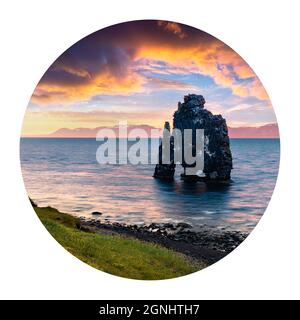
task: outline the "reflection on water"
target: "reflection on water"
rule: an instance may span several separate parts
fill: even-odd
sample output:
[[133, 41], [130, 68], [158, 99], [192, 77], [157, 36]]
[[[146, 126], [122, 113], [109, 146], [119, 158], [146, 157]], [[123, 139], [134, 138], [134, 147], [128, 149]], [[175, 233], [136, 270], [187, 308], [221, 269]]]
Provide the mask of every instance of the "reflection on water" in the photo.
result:
[[234, 139], [230, 141], [234, 159], [234, 169], [232, 173], [233, 184], [226, 186], [207, 185], [201, 182], [195, 183], [190, 183], [180, 180], [180, 168], [176, 168], [176, 177], [174, 181], [166, 182], [151, 178], [154, 170], [154, 165], [99, 165], [96, 161], [96, 150], [100, 143], [92, 139], [21, 139], [21, 158], [22, 170], [26, 187], [29, 194], [40, 206], [50, 205], [63, 211], [78, 215], [90, 216], [91, 211], [103, 211], [103, 217], [127, 223], [174, 222], [184, 221], [195, 225], [204, 224], [220, 227], [226, 227], [246, 231], [251, 231], [262, 215], [270, 199], [276, 180], [279, 161], [279, 140], [267, 139]]

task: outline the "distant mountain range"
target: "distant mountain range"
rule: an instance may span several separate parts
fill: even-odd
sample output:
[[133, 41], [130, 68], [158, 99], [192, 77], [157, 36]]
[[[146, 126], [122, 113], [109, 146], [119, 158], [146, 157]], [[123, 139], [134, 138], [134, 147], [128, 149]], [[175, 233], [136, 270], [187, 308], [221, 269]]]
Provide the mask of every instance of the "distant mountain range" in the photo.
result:
[[[127, 136], [122, 133], [122, 131], [119, 135], [119, 128], [120, 127], [117, 126], [113, 127], [107, 127], [85, 128], [76, 128], [74, 129], [62, 128], [52, 133], [47, 135], [41, 136], [39, 137], [43, 137], [66, 138], [96, 138], [97, 134], [100, 130], [107, 130], [114, 132], [110, 136], [109, 132], [106, 132], [105, 135], [107, 134], [108, 137], [114, 137], [114, 135], [118, 137], [123, 137]], [[152, 129], [157, 129], [157, 128], [147, 125], [128, 125], [127, 130], [129, 132], [136, 129], [142, 129], [147, 133], [143, 136], [140, 137], [142, 138], [146, 138], [150, 136], [151, 130]], [[157, 134], [156, 136], [158, 137], [161, 135]]]
[[257, 127], [239, 127], [233, 128], [229, 127], [228, 129], [230, 138], [279, 138], [279, 131], [277, 123], [271, 123], [273, 124], [269, 124]]
[[[257, 127], [228, 127], [230, 138], [279, 138], [279, 134], [278, 125], [274, 123], [269, 124]], [[54, 132], [47, 135], [29, 136], [32, 137], [36, 137], [59, 138], [96, 138], [97, 132], [101, 129], [106, 129], [108, 128], [102, 127], [98, 127], [96, 128], [77, 128], [73, 129], [63, 128], [59, 129]], [[128, 125], [128, 132], [129, 132], [135, 129], [143, 129], [148, 134], [140, 137], [143, 138], [150, 136], [151, 129], [158, 129], [148, 125]], [[116, 136], [125, 137], [122, 133], [119, 136], [118, 127], [113, 127], [108, 129], [112, 129]], [[158, 137], [160, 135], [155, 133], [154, 137]], [[106, 135], [110, 137], [110, 134]]]

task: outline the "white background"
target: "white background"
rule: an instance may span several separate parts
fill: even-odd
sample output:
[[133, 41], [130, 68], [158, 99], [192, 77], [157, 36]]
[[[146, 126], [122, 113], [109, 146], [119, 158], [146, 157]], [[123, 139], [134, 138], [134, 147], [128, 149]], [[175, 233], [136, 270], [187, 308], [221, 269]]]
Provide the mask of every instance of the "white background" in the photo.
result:
[[[117, 299], [195, 299], [300, 298], [300, 212], [298, 202], [300, 191], [299, 131], [300, 127], [299, 96], [299, 61], [300, 57], [299, 36], [299, 1], [221, 1], [208, 0], [134, 1], [73, 1], [17, 1], [1, 1], [0, 16], [0, 56], [1, 154], [0, 179], [1, 186], [0, 255], [0, 298]], [[224, 41], [240, 54], [250, 65], [261, 79], [272, 100], [279, 122], [281, 137], [281, 163], [278, 181], [272, 200], [260, 223], [244, 243], [224, 259], [203, 271], [179, 279], [159, 281], [137, 281], [120, 278], [103, 273], [88, 266], [64, 250], [45, 230], [30, 206], [22, 180], [19, 159], [19, 139], [24, 112], [32, 92], [44, 72], [61, 53], [75, 42], [92, 32], [115, 23], [143, 18], [150, 19], [166, 19], [188, 24], [201, 29]]]

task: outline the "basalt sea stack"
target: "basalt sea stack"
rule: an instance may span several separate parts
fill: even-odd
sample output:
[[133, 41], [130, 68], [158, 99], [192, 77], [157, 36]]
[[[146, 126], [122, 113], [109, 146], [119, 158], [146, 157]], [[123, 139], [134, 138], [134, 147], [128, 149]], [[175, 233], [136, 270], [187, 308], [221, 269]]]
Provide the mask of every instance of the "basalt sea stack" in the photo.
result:
[[[200, 176], [188, 176], [184, 173], [182, 179], [191, 180], [220, 181], [226, 181], [230, 180], [232, 165], [232, 157], [226, 121], [221, 115], [214, 115], [209, 111], [204, 108], [205, 100], [202, 95], [190, 94], [185, 96], [184, 97], [184, 103], [178, 102], [178, 108], [173, 117], [173, 129], [179, 129], [182, 133], [186, 129], [193, 129], [193, 135], [196, 129], [204, 129], [204, 170]], [[175, 173], [174, 152], [174, 137], [171, 136], [170, 151], [170, 163], [166, 164], [162, 163], [162, 144], [159, 148], [159, 161], [155, 168], [154, 177], [162, 179], [172, 179]], [[183, 160], [182, 164], [185, 173], [188, 166]], [[170, 130], [170, 125], [166, 121], [165, 125], [165, 129]], [[194, 138], [193, 141], [193, 148], [195, 148], [194, 143]]]

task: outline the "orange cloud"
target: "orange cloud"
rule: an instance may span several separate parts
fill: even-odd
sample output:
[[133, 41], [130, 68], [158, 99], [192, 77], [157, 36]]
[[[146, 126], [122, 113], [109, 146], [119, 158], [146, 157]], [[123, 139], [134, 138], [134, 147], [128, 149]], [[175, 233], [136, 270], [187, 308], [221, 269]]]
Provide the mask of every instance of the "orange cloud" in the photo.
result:
[[160, 78], [156, 77], [146, 77], [148, 86], [154, 86], [154, 88], [159, 88], [160, 90], [165, 89], [172, 89], [190, 91], [188, 92], [196, 91], [199, 89], [198, 88], [189, 84], [178, 81], [165, 79]]
[[[88, 82], [67, 84], [40, 82], [33, 93], [31, 101], [38, 104], [61, 103], [80, 101], [86, 100], [95, 95], [104, 94], [129, 94], [133, 92], [142, 92], [146, 79], [135, 72], [129, 72], [123, 77], [119, 78], [108, 72], [104, 72], [89, 78]], [[71, 74], [79, 74], [74, 68]]]
[[165, 21], [158, 21], [158, 26], [162, 27], [165, 30], [173, 33], [179, 37], [181, 39], [182, 39], [188, 36], [183, 32], [183, 31], [179, 24], [173, 22]]
[[[237, 53], [220, 41], [196, 29], [168, 21], [140, 22], [142, 27], [138, 28], [139, 21], [115, 26], [91, 35], [80, 41], [60, 56], [44, 75], [34, 92], [32, 98], [32, 102], [40, 104], [63, 103], [89, 100], [92, 96], [103, 94], [112, 95], [128, 95], [134, 93], [148, 92], [150, 83], [152, 90], [190, 88], [189, 86], [164, 79], [160, 80], [147, 76], [143, 72], [147, 71], [159, 74], [181, 74], [198, 73], [209, 76], [213, 79], [218, 86], [230, 88], [234, 94], [243, 97], [254, 96], [262, 100], [269, 99], [261, 83], [252, 70]], [[156, 61], [164, 62], [167, 66], [158, 70]], [[156, 87], [152, 86], [156, 80]]]
[[[264, 100], [268, 99], [267, 93], [259, 80], [253, 71], [237, 53], [219, 41], [216, 41], [204, 46], [200, 44], [193, 46], [184, 47], [179, 49], [167, 46], [163, 47], [151, 46], [144, 46], [139, 49], [136, 59], [146, 59], [161, 60], [173, 65], [176, 68], [189, 68], [195, 72], [195, 65], [199, 73], [212, 77], [217, 85], [219, 85], [230, 88], [234, 94], [242, 97], [253, 96], [259, 99]], [[253, 78], [248, 82], [240, 82], [236, 78], [242, 79]]]

